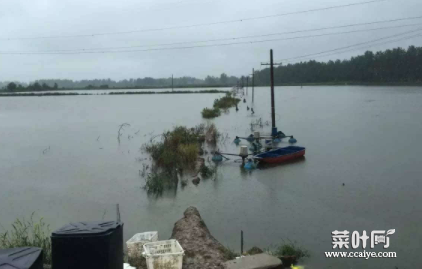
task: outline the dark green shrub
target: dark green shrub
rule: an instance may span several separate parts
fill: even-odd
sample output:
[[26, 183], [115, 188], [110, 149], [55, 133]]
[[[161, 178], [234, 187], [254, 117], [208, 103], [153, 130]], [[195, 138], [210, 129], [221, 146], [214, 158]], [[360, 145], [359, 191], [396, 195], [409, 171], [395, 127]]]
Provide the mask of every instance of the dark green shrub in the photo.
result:
[[217, 108], [211, 108], [213, 109], [208, 108], [204, 108], [202, 112], [200, 113], [202, 113], [202, 117], [207, 119], [214, 118], [220, 116], [220, 114], [221, 114], [219, 109]]

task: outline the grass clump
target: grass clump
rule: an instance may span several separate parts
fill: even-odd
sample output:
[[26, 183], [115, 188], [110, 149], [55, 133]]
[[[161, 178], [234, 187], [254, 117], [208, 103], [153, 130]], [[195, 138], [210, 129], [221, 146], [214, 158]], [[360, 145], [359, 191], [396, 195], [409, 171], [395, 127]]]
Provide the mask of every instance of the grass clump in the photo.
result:
[[164, 132], [161, 136], [161, 141], [157, 142], [152, 142], [143, 145], [143, 150], [150, 154], [153, 161], [153, 172], [146, 177], [146, 183], [144, 187], [149, 194], [161, 194], [165, 189], [169, 189], [178, 185], [178, 175], [185, 169], [194, 169], [197, 162], [200, 145], [199, 143], [200, 137], [204, 135], [204, 125], [201, 125], [194, 128], [188, 128], [181, 126], [176, 127], [171, 131]]
[[223, 109], [228, 109], [228, 108], [236, 106], [241, 100], [237, 98], [233, 97], [229, 94], [225, 94], [227, 95], [223, 97], [214, 101], [214, 105], [213, 106], [214, 108]]
[[148, 194], [154, 194], [158, 195], [162, 194], [165, 189], [170, 189], [174, 187], [174, 186], [178, 184], [178, 180], [177, 175], [176, 173], [172, 173], [165, 171], [155, 171], [153, 172], [148, 174], [146, 180], [145, 178], [146, 183], [144, 187]]
[[196, 142], [196, 144], [183, 144], [179, 145], [178, 152], [179, 153], [181, 157], [181, 161], [186, 164], [190, 164], [194, 163], [197, 159], [198, 154], [199, 150], [199, 146]]
[[202, 112], [200, 113], [202, 113], [202, 117], [206, 119], [214, 118], [220, 116], [221, 114], [220, 110], [217, 108], [204, 108]]
[[198, 141], [200, 133], [200, 128], [193, 128], [189, 129], [185, 127], [180, 126], [174, 128], [172, 131], [168, 131], [162, 134], [162, 141], [155, 143], [152, 142], [143, 146], [143, 149], [150, 154], [156, 166], [168, 171], [173, 171], [178, 168], [192, 167], [195, 163], [199, 149]]
[[199, 172], [200, 174], [203, 179], [209, 178], [214, 174], [214, 170], [210, 169], [209, 167], [204, 164], [200, 167]]
[[[161, 136], [161, 140], [157, 142], [152, 141], [143, 145], [142, 150], [149, 154], [153, 162], [149, 173], [145, 178], [146, 183], [144, 189], [150, 194], [161, 194], [164, 190], [176, 187], [180, 178], [182, 187], [186, 186], [187, 182], [183, 180], [183, 170], [191, 171], [196, 173], [198, 168], [198, 159], [201, 147], [201, 143], [210, 137], [211, 141], [216, 141], [219, 135], [215, 125], [208, 125], [202, 124], [190, 129], [183, 126], [176, 126], [173, 130], [164, 132]], [[200, 167], [202, 174], [204, 179], [211, 176], [216, 172], [208, 167]], [[142, 177], [144, 169], [142, 172], [140, 169], [139, 173]]]
[[217, 129], [214, 123], [210, 123], [212, 124], [208, 124], [205, 128], [205, 138], [207, 142], [212, 144], [216, 144], [218, 139], [220, 135], [220, 134]]
[[221, 111], [219, 110], [227, 110], [228, 108], [236, 106], [240, 101], [240, 99], [233, 97], [230, 93], [226, 93], [226, 96], [223, 97], [219, 99], [215, 99], [213, 106], [213, 108], [204, 108], [202, 112], [201, 111], [203, 118], [204, 118], [208, 119], [217, 117], [221, 115]]
[[310, 255], [309, 251], [302, 248], [292, 243], [288, 243], [290, 244], [285, 244], [279, 247], [276, 252], [282, 255], [279, 256], [296, 256], [298, 260], [303, 259], [301, 258], [306, 258], [310, 257]]
[[288, 242], [280, 245], [276, 247], [274, 251], [266, 251], [270, 254], [277, 257], [294, 256], [298, 260], [305, 258], [309, 258], [311, 256], [309, 252], [309, 251], [293, 242], [289, 240]]
[[259, 248], [255, 246], [253, 247], [245, 253], [248, 255], [254, 255], [264, 253], [262, 252], [264, 251]]
[[29, 221], [24, 218], [15, 220], [12, 225], [12, 229], [3, 233], [0, 233], [0, 249], [7, 248], [30, 247], [37, 247], [43, 249], [44, 261], [45, 264], [51, 264], [51, 248], [50, 231], [49, 226], [44, 222], [42, 218], [37, 221], [34, 220], [34, 213], [32, 213]]

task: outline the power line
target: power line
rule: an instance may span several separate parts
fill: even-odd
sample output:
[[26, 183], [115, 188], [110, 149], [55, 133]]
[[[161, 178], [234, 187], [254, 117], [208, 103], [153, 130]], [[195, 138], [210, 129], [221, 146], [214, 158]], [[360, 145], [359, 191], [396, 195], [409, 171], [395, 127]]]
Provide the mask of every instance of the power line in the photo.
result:
[[[422, 34], [415, 34], [417, 35], [413, 35], [400, 38], [392, 40], [385, 42], [381, 42], [369, 45], [370, 46], [366, 46], [344, 50], [345, 51], [336, 52], [324, 55], [320, 55], [315, 57], [310, 57], [307, 59], [311, 59], [325, 57], [344, 53], [358, 50], [370, 48], [379, 45], [383, 45], [396, 42], [405, 40], [417, 37], [422, 37]], [[298, 63], [299, 61], [295, 62]], [[291, 63], [293, 62], [288, 62]]]
[[[180, 47], [158, 48], [153, 49], [131, 50], [120, 50], [116, 51], [110, 50], [88, 51], [59, 52], [34, 52], [28, 51], [24, 52], [0, 51], [0, 55], [63, 55], [86, 54], [118, 53], [139, 52], [152, 51], [175, 50], [198, 48], [226, 46], [244, 44], [264, 43], [265, 42], [290, 40], [301, 39], [333, 35], [372, 31], [385, 29], [389, 29], [402, 27], [407, 26], [419, 26], [422, 24], [412, 24], [408, 25], [404, 25], [387, 27], [373, 28], [375, 29], [354, 30], [345, 32], [340, 32], [319, 34], [286, 38], [272, 39], [249, 41], [235, 42], [205, 45], [201, 45]], [[284, 59], [284, 60], [297, 59], [295, 58]], [[300, 56], [301, 57], [306, 57], [310, 55]], [[352, 45], [345, 48], [355, 46]], [[421, 30], [420, 28], [415, 31], [417, 31]], [[403, 34], [409, 33], [407, 31]], [[383, 38], [379, 40], [386, 39], [387, 38]], [[414, 31], [409, 31], [411, 32], [416, 32]]]
[[173, 10], [174, 8], [178, 8], [183, 7], [188, 4], [190, 5], [195, 4], [204, 4], [213, 3], [218, 1], [220, 0], [216, 0], [200, 1], [193, 1], [189, 0], [187, 1], [172, 2], [164, 3], [159, 3], [161, 4], [170, 5], [174, 5], [173, 7], [159, 8], [148, 8], [148, 10], [154, 11], [169, 10]]
[[[374, 21], [370, 22], [362, 23], [351, 24], [338, 26], [326, 27], [309, 29], [274, 33], [258, 35], [252, 35], [236, 37], [227, 38], [223, 38], [203, 40], [191, 41], [177, 42], [146, 45], [127, 46], [115, 47], [90, 48], [72, 49], [53, 50], [33, 51], [26, 51], [29, 52], [75, 52], [79, 51], [102, 50], [109, 50], [126, 49], [148, 47], [166, 46], [188, 44], [202, 43], [222, 41], [237, 40], [252, 38], [263, 37], [292, 34], [309, 32], [326, 30], [333, 29], [345, 28], [357, 26], [371, 25], [375, 24], [384, 23], [388, 23], [407, 20], [422, 19], [422, 15], [417, 17], [411, 17], [378, 21]], [[389, 27], [361, 30], [364, 31], [368, 31], [384, 29], [389, 29], [405, 27], [413, 26], [418, 24], [407, 24], [405, 25], [398, 25]]]
[[418, 29], [410, 31], [408, 31], [398, 34], [385, 37], [376, 39], [347, 46], [329, 50], [323, 51], [316, 53], [310, 54], [294, 57], [282, 59], [279, 61], [287, 61], [294, 60], [302, 58], [311, 57], [323, 54], [342, 50], [347, 49], [354, 47], [363, 45], [368, 44], [379, 41], [394, 38], [400, 36], [406, 35], [412, 33], [419, 32], [417, 31], [422, 31], [422, 28], [418, 28]]
[[323, 11], [335, 9], [375, 3], [389, 1], [387, 0], [372, 0], [368, 1], [346, 4], [342, 5], [331, 6], [322, 8], [311, 9], [299, 11], [285, 13], [270, 15], [255, 17], [244, 18], [240, 19], [215, 22], [197, 24], [178, 26], [158, 28], [145, 29], [141, 30], [125, 31], [118, 32], [100, 33], [73, 35], [42, 36], [34, 37], [6, 37], [0, 38], [0, 40], [15, 40], [38, 39], [46, 39], [63, 38], [86, 37], [92, 37], [110, 35], [116, 35], [138, 33], [169, 30], [191, 28], [195, 27], [208, 26], [223, 24], [234, 23], [246, 21], [265, 19], [285, 16], [301, 14], [309, 13], [319, 11]]

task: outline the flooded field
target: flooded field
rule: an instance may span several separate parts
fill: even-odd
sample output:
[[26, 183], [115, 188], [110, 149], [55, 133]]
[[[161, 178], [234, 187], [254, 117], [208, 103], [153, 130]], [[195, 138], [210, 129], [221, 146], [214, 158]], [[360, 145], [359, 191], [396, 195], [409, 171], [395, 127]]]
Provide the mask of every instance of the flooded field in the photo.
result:
[[[420, 164], [422, 124], [422, 88], [410, 87], [275, 87], [277, 128], [298, 139], [297, 145], [307, 147], [306, 158], [294, 163], [246, 172], [234, 158], [221, 164], [216, 179], [203, 180], [197, 187], [192, 184], [166, 192], [161, 198], [148, 197], [143, 187], [146, 180], [138, 175], [148, 156], [139, 150], [153, 136], [178, 125], [193, 126], [205, 122], [200, 113], [204, 107], [212, 107], [214, 100], [224, 94], [209, 94], [89, 96], [76, 96], [0, 98], [0, 223], [5, 229], [18, 217], [28, 216], [34, 211], [55, 229], [71, 221], [115, 219], [115, 204], [119, 202], [126, 240], [136, 232], [158, 230], [161, 239], [169, 238], [174, 224], [189, 205], [196, 206], [213, 234], [220, 242], [238, 251], [240, 247], [240, 230], [244, 231], [246, 249], [256, 245], [262, 248], [290, 239], [307, 248], [313, 256], [304, 263], [312, 268], [411, 268], [422, 263], [419, 243], [413, 239], [422, 237], [422, 198], [420, 194], [422, 168]], [[397, 251], [397, 259], [326, 259], [323, 252], [332, 250], [331, 232], [335, 230], [365, 231], [397, 229], [391, 237], [389, 251]], [[212, 121], [223, 134], [231, 138], [217, 146], [223, 151], [238, 153], [238, 148], [232, 142], [236, 135], [245, 136], [251, 134], [250, 123], [261, 118], [263, 122], [271, 121], [269, 88], [256, 88], [254, 105], [251, 101], [251, 88], [246, 98], [248, 104], [240, 103], [238, 113], [234, 108]], [[130, 123], [122, 132], [120, 145], [117, 139], [119, 124]], [[270, 126], [264, 125], [260, 132], [270, 133]], [[255, 110], [254, 116], [245, 109], [247, 105]], [[376, 251], [382, 251], [382, 246], [376, 246]]]

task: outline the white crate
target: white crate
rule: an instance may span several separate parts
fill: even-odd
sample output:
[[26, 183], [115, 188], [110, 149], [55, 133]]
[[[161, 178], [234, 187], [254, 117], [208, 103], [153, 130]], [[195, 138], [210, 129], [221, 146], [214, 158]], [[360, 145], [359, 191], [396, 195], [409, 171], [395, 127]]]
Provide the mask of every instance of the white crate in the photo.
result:
[[184, 251], [177, 240], [167, 240], [165, 241], [160, 241], [149, 243], [147, 243], [143, 246], [144, 250], [144, 256], [146, 257], [147, 267], [149, 269], [182, 269]]
[[138, 233], [136, 234], [126, 242], [126, 244], [128, 249], [128, 253], [129, 257], [133, 258], [137, 258], [141, 257], [143, 250], [143, 245], [147, 243], [158, 241], [158, 232], [156, 231], [152, 231], [150, 232]]

